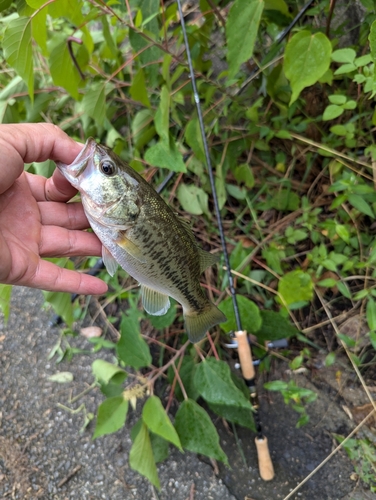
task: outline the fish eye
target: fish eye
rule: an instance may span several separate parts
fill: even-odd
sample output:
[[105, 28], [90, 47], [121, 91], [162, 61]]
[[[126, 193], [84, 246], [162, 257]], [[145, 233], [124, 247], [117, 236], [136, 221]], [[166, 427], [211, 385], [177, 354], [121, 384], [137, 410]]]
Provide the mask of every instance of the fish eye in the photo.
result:
[[107, 176], [111, 176], [115, 174], [116, 172], [116, 165], [112, 162], [108, 160], [103, 160], [100, 165], [100, 169], [103, 174]]

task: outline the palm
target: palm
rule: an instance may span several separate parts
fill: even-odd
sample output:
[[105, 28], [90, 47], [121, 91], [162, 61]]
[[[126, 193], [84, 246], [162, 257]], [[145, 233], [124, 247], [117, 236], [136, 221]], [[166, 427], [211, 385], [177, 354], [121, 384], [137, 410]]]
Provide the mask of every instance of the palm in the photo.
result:
[[40, 176], [23, 173], [11, 187], [4, 193], [0, 195], [0, 246], [2, 255], [0, 266], [0, 282], [31, 286], [48, 290], [56, 290], [75, 291], [81, 287], [83, 275], [64, 270], [49, 262], [40, 258], [47, 257], [82, 255], [99, 255], [101, 250], [100, 243], [93, 234], [82, 231], [88, 224], [80, 203], [69, 204], [46, 200], [49, 181]]

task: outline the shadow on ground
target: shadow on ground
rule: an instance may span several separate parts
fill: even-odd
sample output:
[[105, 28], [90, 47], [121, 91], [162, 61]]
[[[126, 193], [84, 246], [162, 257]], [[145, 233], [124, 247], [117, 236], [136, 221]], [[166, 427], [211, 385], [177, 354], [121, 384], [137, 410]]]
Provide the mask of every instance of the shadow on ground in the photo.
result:
[[[276, 394], [268, 394], [269, 400], [262, 400], [262, 416], [264, 429], [269, 441], [276, 474], [274, 481], [266, 483], [259, 479], [253, 436], [249, 431], [238, 428], [238, 443], [219, 419], [215, 423], [221, 437], [221, 443], [229, 458], [232, 469], [219, 465], [219, 474], [215, 475], [212, 465], [191, 453], [172, 452], [168, 460], [159, 466], [158, 471], [161, 482], [161, 491], [157, 492], [143, 479], [129, 468], [128, 457], [131, 444], [129, 430], [138, 418], [137, 411], [129, 415], [125, 429], [115, 434], [91, 441], [93, 426], [80, 433], [84, 420], [83, 413], [71, 414], [57, 405], [66, 405], [71, 395], [77, 395], [93, 382], [91, 371], [92, 356], [74, 356], [72, 362], [57, 365], [46, 357], [58, 338], [58, 328], [48, 326], [51, 314], [41, 310], [43, 300], [41, 292], [24, 288], [14, 288], [11, 315], [7, 326], [0, 317], [0, 370], [2, 382], [0, 396], [0, 498], [64, 500], [68, 499], [151, 500], [281, 500], [330, 453], [334, 445], [331, 432], [347, 433], [354, 425], [329, 393], [320, 392], [317, 402], [310, 406], [310, 424], [299, 430], [295, 428], [296, 414], [285, 406]], [[355, 500], [376, 498], [366, 494], [353, 492], [358, 484], [350, 479], [353, 468], [344, 452], [339, 452], [292, 498], [304, 500], [344, 499]], [[75, 404], [74, 409], [84, 404], [87, 411], [94, 412], [103, 397], [98, 391], [91, 391]], [[50, 382], [47, 378], [58, 371], [68, 371], [74, 374], [74, 382], [62, 385]], [[86, 339], [73, 339], [76, 346], [87, 348]], [[303, 376], [298, 382], [316, 390]]]

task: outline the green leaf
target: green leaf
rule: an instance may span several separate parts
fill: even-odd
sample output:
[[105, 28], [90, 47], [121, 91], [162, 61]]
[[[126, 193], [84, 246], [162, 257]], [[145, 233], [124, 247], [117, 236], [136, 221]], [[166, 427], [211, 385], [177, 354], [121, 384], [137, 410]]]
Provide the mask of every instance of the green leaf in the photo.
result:
[[108, 21], [106, 16], [102, 16], [101, 19], [102, 27], [103, 31], [103, 35], [107, 45], [113, 57], [116, 59], [118, 52], [118, 50], [114, 38], [111, 33]]
[[[196, 372], [198, 365], [192, 358], [191, 356], [184, 356], [183, 360], [180, 367], [179, 374], [181, 380], [187, 394], [190, 399], [197, 400], [200, 395], [196, 388], [194, 384], [194, 376]], [[178, 400], [181, 401], [185, 398], [184, 397], [180, 387], [180, 383], [175, 383], [175, 394]], [[172, 386], [175, 376], [175, 372], [171, 366], [168, 372], [168, 380]]]
[[49, 60], [50, 72], [55, 85], [64, 87], [71, 95], [74, 99], [78, 100], [79, 98], [78, 88], [83, 81], [70, 56], [66, 40], [64, 40], [57, 44], [51, 52]]
[[12, 289], [12, 285], [2, 284], [0, 284], [0, 308], [4, 315], [5, 324], [8, 321], [10, 312], [10, 305]]
[[66, 372], [59, 372], [48, 377], [47, 379], [50, 381], [61, 383], [69, 383], [73, 381], [73, 374], [70, 372], [64, 371]]
[[374, 299], [370, 297], [368, 297], [366, 312], [367, 322], [370, 329], [371, 330], [376, 330], [376, 303]]
[[177, 312], [175, 305], [177, 303], [172, 299], [170, 297], [171, 306], [167, 312], [167, 313], [161, 316], [150, 315], [148, 314], [147, 316], [153, 327], [159, 330], [163, 330], [163, 329], [168, 327], [171, 326], [175, 319]]
[[160, 400], [157, 396], [150, 396], [143, 407], [142, 416], [143, 420], [149, 429], [149, 430], [175, 445], [178, 448], [183, 452], [179, 437], [164, 408]]
[[185, 131], [185, 139], [187, 143], [193, 151], [198, 160], [205, 163], [205, 156], [202, 137], [198, 119], [196, 116], [189, 120], [189, 121]]
[[186, 172], [186, 167], [184, 163], [183, 158], [181, 154], [176, 147], [175, 143], [171, 139], [169, 143], [161, 141], [149, 148], [146, 152], [144, 157], [146, 162], [154, 166], [168, 169], [177, 172]]
[[128, 401], [124, 400], [123, 396], [117, 396], [106, 399], [100, 406], [99, 405], [96, 425], [93, 438], [94, 439], [100, 436], [116, 432], [124, 426], [128, 409]]
[[150, 437], [147, 426], [142, 422], [132, 445], [129, 456], [129, 463], [132, 469], [136, 471], [147, 478], [152, 484], [158, 488], [160, 488], [160, 483], [158, 477], [157, 470], [152, 448]]
[[146, 86], [145, 77], [144, 72], [142, 68], [140, 68], [134, 77], [130, 88], [130, 92], [132, 99], [141, 103], [145, 106], [149, 108], [151, 107]]
[[1, 12], [7, 9], [11, 4], [13, 0], [0, 0], [0, 12]]
[[164, 461], [169, 455], [169, 442], [164, 439], [161, 437], [151, 432], [149, 432], [152, 449], [153, 455], [156, 463], [158, 463]]
[[318, 81], [328, 69], [330, 64], [330, 58], [332, 50], [330, 41], [324, 34], [320, 33], [312, 34], [309, 30], [304, 30], [297, 33], [291, 38], [286, 47], [284, 61], [284, 70], [287, 78], [289, 79], [292, 90], [290, 105], [295, 102], [301, 92], [304, 88], [312, 85]]
[[349, 64], [344, 64], [340, 67], [334, 72], [334, 75], [337, 75], [346, 74], [357, 70], [357, 66], [356, 65], [352, 63], [347, 63]]
[[250, 165], [248, 164], [241, 164], [236, 167], [234, 171], [234, 176], [237, 182], [243, 184], [248, 188], [250, 188], [250, 189], [254, 187], [255, 181], [252, 169]]
[[295, 192], [288, 189], [279, 189], [274, 195], [270, 203], [271, 207], [277, 210], [282, 211], [294, 211], [298, 209], [300, 204], [300, 200], [299, 196]]
[[194, 215], [200, 215], [204, 213], [208, 214], [208, 197], [207, 193], [200, 188], [192, 184], [188, 185], [180, 182], [177, 192], [177, 197], [182, 207], [185, 211]]
[[289, 321], [278, 313], [273, 311], [267, 310], [261, 310], [260, 312], [262, 320], [262, 323], [260, 328], [255, 334], [257, 338], [260, 343], [264, 342], [268, 340], [271, 341], [296, 336], [299, 332]]
[[[244, 329], [251, 333], [257, 332], [261, 325], [262, 320], [261, 319], [260, 311], [256, 304], [247, 298], [241, 295], [237, 297], [238, 306]], [[233, 303], [231, 297], [229, 297], [219, 304], [219, 309], [224, 313], [227, 318], [226, 322], [220, 324], [222, 329], [227, 332], [232, 331], [236, 331], [237, 329], [233, 307]]]
[[339, 49], [334, 51], [331, 55], [331, 59], [336, 62], [341, 63], [353, 63], [356, 57], [356, 51], [350, 48], [345, 48], [343, 49]]
[[376, 19], [372, 24], [370, 28], [369, 39], [368, 37], [369, 40], [371, 55], [373, 59], [374, 62], [376, 62]]
[[8, 64], [13, 67], [26, 83], [28, 87], [28, 90], [31, 100], [34, 96], [34, 77], [32, 51], [31, 26], [31, 22], [30, 18], [24, 17], [19, 17], [21, 18], [14, 19], [8, 24], [5, 30], [2, 44], [4, 52], [4, 56]]
[[288, 384], [287, 383], [282, 381], [276, 380], [277, 381], [273, 381], [264, 383], [264, 388], [268, 389], [266, 390], [277, 391], [282, 391], [287, 389], [288, 388]]
[[98, 381], [102, 384], [108, 384], [110, 381], [117, 384], [122, 384], [127, 377], [127, 373], [120, 367], [101, 359], [98, 359], [93, 362], [92, 366], [92, 370], [93, 374]]
[[376, 331], [370, 331], [369, 334], [370, 339], [373, 349], [376, 350]]
[[253, 51], [264, 6], [264, 0], [249, 0], [245, 3], [244, 0], [235, 0], [230, 10], [226, 25], [226, 36], [228, 48], [227, 55], [227, 59], [229, 67], [229, 79], [233, 78], [239, 70], [241, 64], [250, 59], [253, 55]]
[[84, 96], [82, 100], [82, 106], [85, 112], [92, 118], [100, 125], [103, 125], [106, 115], [106, 104], [105, 99], [106, 95], [112, 90], [112, 85], [108, 84], [104, 81], [94, 83], [87, 91]]
[[348, 229], [345, 225], [339, 224], [337, 224], [336, 227], [336, 231], [337, 235], [347, 243], [349, 243], [350, 239], [350, 234]]
[[134, 368], [137, 370], [142, 367], [145, 367], [150, 365], [152, 361], [149, 348], [147, 344], [141, 336], [140, 333], [140, 328], [139, 321], [134, 317], [123, 315], [122, 318], [120, 327], [121, 337], [116, 346], [117, 353], [119, 357], [125, 364]]
[[373, 211], [370, 205], [365, 200], [361, 195], [356, 194], [353, 194], [349, 195], [348, 200], [352, 206], [358, 210], [360, 212], [372, 218], [375, 218]]
[[331, 104], [341, 105], [345, 104], [347, 100], [346, 96], [339, 94], [336, 94], [328, 96], [328, 98]]
[[291, 305], [303, 301], [310, 301], [313, 297], [313, 283], [310, 275], [298, 269], [284, 275], [278, 283], [278, 290], [287, 305]]
[[64, 292], [49, 292], [43, 291], [44, 297], [47, 302], [51, 304], [55, 311], [57, 315], [61, 317], [68, 326], [72, 325], [74, 320], [73, 313], [73, 306], [71, 300], [71, 294]]
[[47, 40], [47, 27], [46, 23], [47, 15], [47, 9], [43, 8], [37, 14], [33, 16], [31, 20], [32, 30], [32, 35], [34, 39], [41, 49], [43, 55], [48, 57]]
[[78, 26], [84, 23], [84, 18], [81, 11], [82, 7], [82, 0], [59, 0], [59, 1], [48, 4], [48, 11], [49, 15], [55, 18], [59, 18], [64, 17], [70, 20], [74, 25]]
[[195, 386], [205, 400], [210, 403], [231, 406], [236, 406], [241, 408], [252, 409], [249, 399], [244, 396], [243, 392], [236, 387], [232, 379], [230, 369], [227, 363], [213, 358], [208, 358], [199, 364], [194, 379]]
[[341, 106], [335, 105], [336, 104], [331, 104], [326, 107], [323, 114], [323, 120], [325, 121], [332, 120], [338, 117], [343, 114], [344, 110], [345, 109]]
[[341, 125], [335, 125], [331, 127], [330, 126], [330, 131], [335, 134], [341, 136], [346, 136], [348, 132], [345, 126]]
[[169, 124], [170, 102], [170, 96], [168, 88], [164, 85], [161, 90], [160, 101], [154, 120], [156, 130], [162, 141], [168, 143], [169, 141]]
[[221, 461], [228, 465], [228, 459], [219, 444], [219, 437], [216, 429], [207, 412], [193, 400], [187, 399], [181, 405], [176, 415], [175, 422], [175, 427], [180, 439], [182, 446], [186, 449], [195, 453], [199, 453]]

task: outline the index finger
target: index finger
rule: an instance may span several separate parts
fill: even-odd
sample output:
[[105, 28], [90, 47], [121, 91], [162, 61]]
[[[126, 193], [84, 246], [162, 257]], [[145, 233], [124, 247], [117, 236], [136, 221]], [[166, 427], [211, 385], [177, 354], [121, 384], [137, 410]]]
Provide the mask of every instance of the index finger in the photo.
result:
[[[82, 149], [82, 145], [76, 142], [58, 127], [49, 123], [38, 123], [36, 124], [4, 124], [0, 125], [0, 149], [1, 153], [0, 174], [0, 193], [6, 191], [22, 173], [25, 163], [38, 162], [44, 161], [48, 159], [60, 161], [67, 164], [71, 163]], [[52, 197], [56, 194], [60, 194], [66, 190], [66, 199], [72, 196], [72, 191], [69, 187], [67, 181], [63, 182], [61, 178], [57, 177], [56, 182], [51, 187]]]

